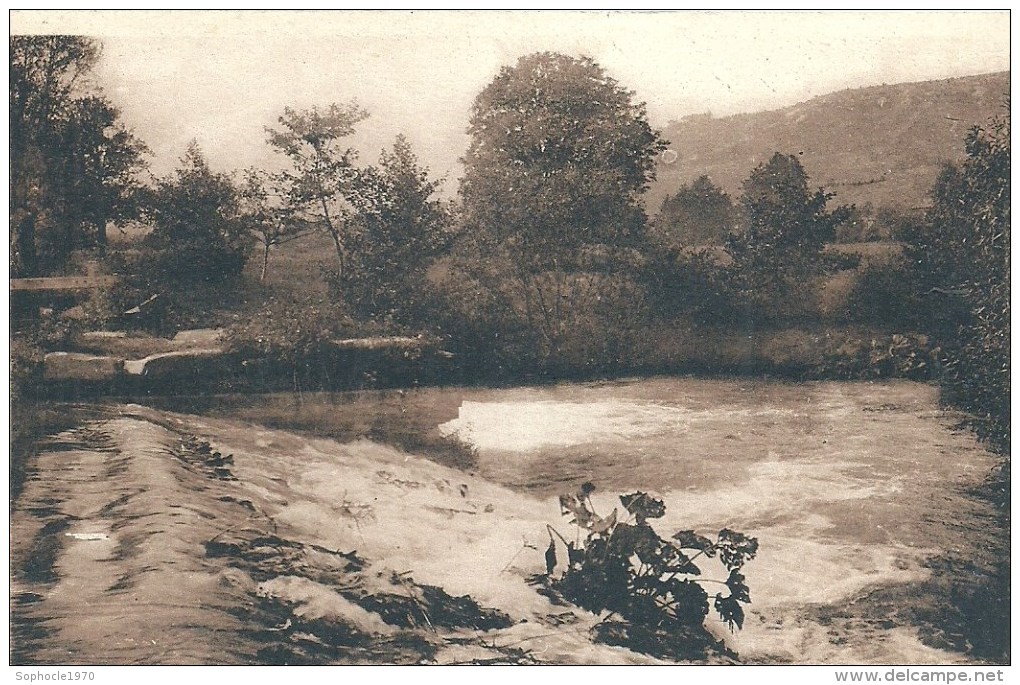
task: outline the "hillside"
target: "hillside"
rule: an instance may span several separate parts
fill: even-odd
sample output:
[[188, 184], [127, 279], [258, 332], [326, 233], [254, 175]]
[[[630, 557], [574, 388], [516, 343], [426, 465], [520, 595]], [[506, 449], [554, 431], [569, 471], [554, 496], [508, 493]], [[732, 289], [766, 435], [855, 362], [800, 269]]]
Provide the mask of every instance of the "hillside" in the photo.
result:
[[665, 196], [703, 173], [736, 199], [741, 183], [753, 168], [777, 152], [799, 155], [814, 184], [836, 193], [839, 202], [908, 208], [928, 205], [928, 193], [943, 162], [963, 158], [963, 139], [968, 129], [1002, 112], [1004, 97], [1009, 91], [1009, 71], [953, 79], [860, 88], [829, 94], [784, 109], [716, 118], [708, 114], [685, 117], [666, 126], [662, 133], [678, 156], [669, 164], [670, 154], [658, 165], [658, 179], [645, 197], [650, 213], [657, 213]]

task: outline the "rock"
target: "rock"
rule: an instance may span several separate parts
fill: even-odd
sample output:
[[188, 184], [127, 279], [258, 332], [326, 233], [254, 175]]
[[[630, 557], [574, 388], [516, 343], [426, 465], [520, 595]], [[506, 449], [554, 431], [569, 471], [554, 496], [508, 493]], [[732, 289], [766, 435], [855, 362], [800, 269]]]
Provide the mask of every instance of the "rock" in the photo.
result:
[[111, 339], [122, 339], [127, 337], [127, 333], [124, 331], [88, 331], [80, 333], [80, 337], [81, 341], [86, 342], [99, 342]]
[[376, 337], [334, 340], [332, 344], [338, 349], [345, 350], [419, 350], [428, 346], [431, 342], [421, 337], [393, 336], [382, 336]]
[[125, 364], [124, 360], [120, 358], [69, 352], [54, 352], [44, 355], [44, 376], [45, 380], [64, 381], [108, 381], [116, 379], [124, 372]]
[[223, 330], [207, 328], [208, 329], [192, 329], [179, 331], [171, 341], [175, 344], [181, 346], [210, 348], [215, 346], [219, 343]]

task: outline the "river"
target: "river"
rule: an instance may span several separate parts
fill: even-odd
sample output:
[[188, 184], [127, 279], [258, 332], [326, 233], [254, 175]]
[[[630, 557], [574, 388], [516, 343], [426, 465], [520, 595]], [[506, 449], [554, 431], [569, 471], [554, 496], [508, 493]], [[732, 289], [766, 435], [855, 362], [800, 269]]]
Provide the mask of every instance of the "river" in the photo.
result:
[[[48, 550], [51, 568], [15, 581], [15, 594], [32, 598], [22, 615], [27, 625], [47, 624], [48, 632], [18, 654], [66, 654], [61, 636], [74, 635], [76, 655], [104, 650], [74, 624], [73, 588], [109, 577], [112, 590], [89, 594], [90, 611], [131, 614], [123, 578], [145, 572], [154, 593], [182, 566], [200, 588], [202, 575], [228, 572], [175, 536], [155, 544], [149, 556], [130, 556], [141, 540], [166, 531], [183, 510], [197, 512], [187, 540], [200, 540], [258, 517], [272, 523], [273, 534], [331, 549], [356, 549], [375, 563], [500, 609], [521, 622], [501, 634], [527, 641], [554, 663], [634, 663], [641, 659], [617, 648], [603, 650], [579, 639], [577, 626], [548, 638], [550, 607], [522, 579], [541, 570], [546, 522], [567, 530], [556, 497], [590, 480], [599, 510], [611, 511], [619, 494], [641, 489], [662, 495], [668, 512], [655, 526], [664, 534], [691, 527], [707, 534], [728, 527], [759, 538], [761, 551], [745, 569], [752, 599], [744, 629], [731, 635], [717, 620], [708, 627], [750, 663], [950, 664], [988, 661], [988, 655], [976, 647], [950, 597], [974, 588], [1002, 554], [992, 506], [972, 494], [995, 460], [939, 406], [936, 387], [907, 381], [794, 383], [748, 379], [649, 378], [613, 382], [502, 389], [463, 388], [230, 398], [203, 401], [199, 415], [124, 405], [105, 406], [111, 418], [85, 427], [104, 436], [98, 451], [77, 443], [41, 453], [12, 516], [15, 559], [38, 547]], [[200, 436], [234, 457], [230, 478], [210, 482], [158, 457], [185, 435]], [[471, 446], [476, 463], [459, 471], [438, 464], [430, 446], [452, 440]], [[191, 626], [211, 625], [218, 635], [241, 628], [194, 610], [188, 616]], [[159, 663], [159, 653], [147, 654], [131, 632], [130, 663]], [[218, 663], [218, 652], [177, 654], [178, 663]], [[225, 607], [238, 600], [219, 583], [207, 606]], [[126, 567], [107, 564], [89, 573], [87, 559], [102, 561], [107, 546]], [[148, 496], [157, 471], [160, 482], [175, 483], [172, 495]], [[229, 663], [253, 659], [239, 638]], [[134, 521], [148, 521], [125, 548]], [[180, 642], [202, 644], [202, 635], [189, 635]], [[145, 445], [134, 445], [132, 436], [151, 435]], [[334, 436], [338, 442], [307, 436], [308, 432]], [[527, 631], [542, 623], [545, 633]], [[395, 432], [403, 449], [392, 447]]]

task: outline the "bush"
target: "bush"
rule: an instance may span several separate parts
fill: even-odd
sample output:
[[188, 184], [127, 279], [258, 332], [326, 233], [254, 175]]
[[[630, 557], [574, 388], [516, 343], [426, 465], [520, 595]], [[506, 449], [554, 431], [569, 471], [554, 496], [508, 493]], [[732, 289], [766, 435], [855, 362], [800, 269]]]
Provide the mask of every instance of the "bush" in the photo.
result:
[[[691, 530], [681, 530], [665, 540], [647, 522], [665, 515], [664, 502], [641, 491], [619, 497], [628, 519], [619, 521], [617, 508], [604, 518], [596, 514], [590, 498], [595, 486], [586, 482], [577, 493], [560, 496], [561, 511], [586, 535], [581, 543], [569, 542], [550, 526], [550, 545], [546, 552], [547, 577], [552, 588], [571, 601], [598, 614], [607, 610], [620, 618], [611, 634], [618, 639], [627, 635], [641, 636], [635, 647], [654, 654], [676, 658], [696, 658], [715, 645], [702, 625], [710, 610], [710, 597], [703, 584], [723, 585], [727, 591], [714, 594], [711, 605], [732, 631], [744, 626], [743, 605], [751, 602], [742, 567], [757, 554], [758, 540], [728, 529], [721, 530], [714, 541]], [[702, 570], [695, 562], [703, 563], [714, 558], [728, 573], [725, 580], [701, 578]], [[555, 534], [567, 549], [566, 568], [559, 576], [554, 575], [559, 564]]]
[[[921, 292], [911, 269], [901, 258], [889, 263], [876, 263], [861, 267], [854, 275], [854, 280], [843, 302], [841, 318], [850, 321], [905, 328], [930, 330], [934, 322], [929, 314], [930, 304]], [[943, 318], [952, 316], [951, 312], [943, 311], [935, 315]]]
[[932, 299], [928, 312], [951, 311], [953, 318], [939, 318], [940, 327], [930, 329], [945, 350], [944, 398], [967, 411], [979, 435], [1008, 457], [1010, 449], [1010, 211], [1011, 153], [1009, 117], [993, 120], [987, 128], [973, 128], [966, 138], [967, 159], [958, 167], [947, 165], [933, 188], [933, 204], [926, 217], [926, 225], [910, 236], [907, 252], [922, 291]]
[[666, 319], [689, 318], [699, 323], [720, 323], [736, 321], [745, 313], [739, 306], [726, 278], [726, 271], [712, 250], [704, 249], [689, 251], [678, 247], [667, 251], [655, 252], [648, 257], [640, 276], [646, 290], [649, 307], [654, 316]]
[[146, 240], [150, 249], [148, 273], [152, 281], [170, 289], [185, 288], [196, 282], [215, 283], [236, 278], [243, 269], [250, 245], [240, 208], [240, 194], [230, 177], [212, 172], [194, 141], [189, 148], [175, 176], [162, 180], [151, 193], [146, 210], [155, 226]]
[[820, 377], [851, 379], [891, 378], [905, 378], [917, 380], [925, 380], [937, 377], [941, 368], [942, 350], [932, 344], [928, 336], [919, 334], [893, 334], [887, 337], [873, 337], [869, 340], [853, 339], [847, 341], [834, 351], [826, 354], [817, 372]]
[[340, 306], [330, 304], [322, 305], [277, 299], [271, 297], [262, 308], [243, 318], [237, 316], [234, 322], [226, 328], [222, 339], [228, 351], [239, 356], [249, 370], [269, 380], [284, 373], [289, 376], [295, 390], [328, 387], [333, 379], [335, 351], [332, 342], [339, 338], [366, 334], [364, 327], [358, 327]]
[[484, 262], [468, 254], [446, 263], [446, 276], [435, 281], [436, 302], [432, 307], [437, 332], [450, 338], [451, 350], [457, 354], [465, 371], [479, 379], [506, 380], [531, 375], [554, 377], [611, 374], [634, 365], [648, 316], [642, 284], [630, 274], [635, 271], [627, 256], [592, 248], [579, 252], [572, 269], [528, 270], [516, 268], [505, 255], [493, 254]]

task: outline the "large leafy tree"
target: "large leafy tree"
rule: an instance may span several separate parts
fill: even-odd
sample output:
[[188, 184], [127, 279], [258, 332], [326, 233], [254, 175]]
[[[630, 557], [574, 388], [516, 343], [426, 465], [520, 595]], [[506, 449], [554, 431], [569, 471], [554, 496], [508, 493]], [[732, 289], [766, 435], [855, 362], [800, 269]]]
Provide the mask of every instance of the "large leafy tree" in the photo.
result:
[[460, 190], [468, 225], [510, 246], [520, 255], [547, 267], [554, 258], [559, 264], [587, 244], [628, 244], [639, 238], [645, 221], [638, 199], [654, 176], [654, 158], [666, 145], [648, 123], [644, 104], [633, 102], [633, 93], [622, 87], [591, 59], [546, 52], [522, 57], [514, 67], [506, 67], [475, 99], [468, 130], [472, 140], [464, 159], [465, 171]]
[[396, 140], [391, 151], [382, 151], [378, 168], [363, 172], [374, 190], [366, 194], [365, 205], [355, 218], [356, 227], [350, 238], [351, 253], [349, 274], [345, 284], [345, 297], [358, 313], [377, 319], [408, 324], [421, 324], [427, 290], [427, 270], [449, 245], [452, 216], [450, 207], [437, 196], [441, 181], [430, 179], [427, 168], [421, 167], [408, 141], [401, 134]]
[[9, 80], [11, 267], [15, 273], [29, 275], [59, 268], [73, 249], [95, 245], [105, 249], [107, 222], [132, 218], [137, 211], [138, 173], [144, 166], [145, 146], [120, 123], [118, 111], [88, 78], [99, 57], [101, 45], [93, 39], [79, 36], [12, 36], [10, 42], [10, 76]]
[[464, 159], [465, 171], [460, 188], [464, 229], [462, 246], [469, 246], [463, 268], [477, 299], [477, 309], [503, 319], [504, 341], [517, 334], [522, 349], [538, 349], [540, 363], [553, 363], [563, 355], [569, 339], [591, 341], [594, 333], [606, 327], [592, 318], [600, 308], [608, 309], [611, 296], [628, 289], [621, 279], [629, 260], [643, 241], [646, 219], [638, 199], [654, 176], [655, 157], [666, 145], [648, 123], [645, 107], [591, 59], [546, 52], [524, 56], [513, 67], [505, 67], [474, 101], [469, 128], [471, 142]]
[[364, 206], [362, 201], [371, 185], [365, 183], [365, 176], [357, 165], [357, 151], [342, 142], [354, 133], [356, 126], [370, 115], [354, 101], [346, 104], [332, 104], [324, 108], [315, 107], [305, 110], [285, 108], [277, 129], [267, 128], [268, 142], [275, 150], [288, 158], [292, 167], [281, 175], [286, 195], [286, 203], [294, 215], [306, 222], [316, 225], [330, 237], [336, 251], [338, 280], [343, 280], [347, 266], [350, 236], [354, 218]]

